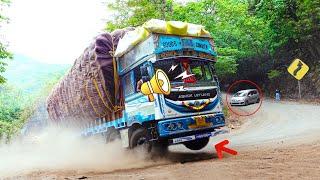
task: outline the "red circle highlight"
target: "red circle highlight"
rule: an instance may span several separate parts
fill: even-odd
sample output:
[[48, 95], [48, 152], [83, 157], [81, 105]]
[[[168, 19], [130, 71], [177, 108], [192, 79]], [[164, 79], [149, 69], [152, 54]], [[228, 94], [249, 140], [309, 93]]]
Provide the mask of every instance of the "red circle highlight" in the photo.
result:
[[[260, 109], [262, 105], [263, 97], [262, 89], [255, 83], [249, 80], [240, 80], [236, 81], [232, 84], [231, 85], [228, 89], [227, 91], [226, 98], [227, 106], [230, 111], [239, 116], [250, 116], [256, 113]], [[230, 104], [228, 100], [228, 95], [231, 91], [234, 86], [238, 84], [240, 84], [241, 83], [245, 83], [250, 84], [256, 87], [256, 88], [259, 92], [259, 99], [260, 97], [259, 107], [253, 112], [249, 114], [242, 114], [238, 113], [233, 110], [232, 109]]]

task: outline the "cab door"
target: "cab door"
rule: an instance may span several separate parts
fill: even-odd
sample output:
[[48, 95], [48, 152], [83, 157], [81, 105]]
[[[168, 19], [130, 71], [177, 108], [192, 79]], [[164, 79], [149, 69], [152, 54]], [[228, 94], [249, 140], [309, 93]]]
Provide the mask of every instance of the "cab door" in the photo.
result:
[[258, 100], [259, 99], [259, 95], [257, 90], [254, 90], [253, 93], [253, 103], [256, 103]]
[[148, 97], [148, 96], [142, 94], [140, 91], [141, 86], [144, 80], [143, 76], [140, 69], [141, 65], [139, 65], [124, 75], [122, 79], [122, 83], [124, 87], [125, 103], [125, 108], [128, 126], [132, 125], [133, 123], [137, 123], [141, 124], [145, 121], [151, 120], [154, 119], [155, 113], [155, 111], [154, 102], [149, 102]]

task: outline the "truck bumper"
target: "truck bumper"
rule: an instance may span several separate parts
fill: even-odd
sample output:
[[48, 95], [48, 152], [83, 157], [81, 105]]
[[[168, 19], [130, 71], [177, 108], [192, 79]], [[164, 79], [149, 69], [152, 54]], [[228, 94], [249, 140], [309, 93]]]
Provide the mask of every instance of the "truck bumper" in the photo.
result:
[[171, 139], [168, 140], [169, 144], [177, 144], [189, 141], [191, 141], [204, 138], [212, 137], [220, 134], [224, 134], [230, 132], [226, 129], [218, 129], [212, 132], [209, 132], [203, 133], [187, 136], [180, 137]]
[[168, 138], [176, 136], [180, 137], [184, 135], [193, 135], [202, 132], [211, 132], [218, 128], [226, 126], [225, 125], [225, 119], [223, 113], [217, 113], [215, 114], [209, 114], [194, 116], [188, 117], [176, 118], [159, 121], [157, 124], [158, 136], [161, 138]]

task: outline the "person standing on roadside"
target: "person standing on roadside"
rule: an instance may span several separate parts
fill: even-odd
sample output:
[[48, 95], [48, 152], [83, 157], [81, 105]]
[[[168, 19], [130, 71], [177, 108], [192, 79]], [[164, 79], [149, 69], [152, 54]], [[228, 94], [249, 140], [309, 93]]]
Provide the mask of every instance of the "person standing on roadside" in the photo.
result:
[[276, 101], [280, 101], [281, 95], [279, 90], [277, 88], [275, 92], [275, 97]]

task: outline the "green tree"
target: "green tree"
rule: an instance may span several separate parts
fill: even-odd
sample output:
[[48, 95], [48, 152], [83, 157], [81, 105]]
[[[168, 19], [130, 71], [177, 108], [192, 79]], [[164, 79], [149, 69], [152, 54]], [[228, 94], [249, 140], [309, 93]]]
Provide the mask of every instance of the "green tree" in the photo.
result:
[[152, 18], [164, 19], [168, 19], [168, 15], [171, 14], [173, 1], [171, 0], [116, 0], [115, 2], [107, 4], [110, 11], [114, 11], [115, 16], [113, 20], [107, 23], [106, 29], [111, 31], [117, 29], [132, 26], [134, 27], [142, 25], [143, 23]]
[[2, 85], [0, 85], [0, 92], [1, 90], [0, 97], [0, 121], [4, 121], [11, 122], [19, 118], [19, 114], [20, 112], [23, 108], [23, 99], [26, 98], [22, 96], [22, 92], [13, 87], [6, 84]]
[[[152, 18], [157, 18], [169, 20], [177, 20], [204, 25], [211, 34], [214, 39], [217, 50], [219, 54], [217, 66], [219, 67], [218, 75], [228, 75], [236, 73], [237, 65], [236, 61], [241, 58], [258, 54], [265, 54], [268, 50], [268, 32], [269, 34], [268, 24], [265, 23], [262, 18], [257, 17], [249, 13], [249, 5], [246, 1], [223, 0], [202, 0], [194, 2], [189, 2], [185, 4], [175, 3], [172, 1], [157, 1], [157, 4], [150, 0], [119, 0], [114, 4], [108, 6], [115, 11], [115, 20], [107, 23], [107, 29], [112, 30], [128, 26], [137, 26]], [[158, 7], [167, 7], [162, 9]]]
[[267, 72], [268, 77], [270, 80], [280, 77], [281, 73], [279, 70], [271, 70], [268, 74]]
[[270, 46], [271, 52], [273, 53], [280, 47], [286, 44], [291, 40], [297, 42], [301, 40], [307, 40], [312, 39], [313, 35], [319, 34], [320, 24], [320, 1], [308, 0], [271, 0], [267, 1], [261, 0], [250, 0], [249, 2], [251, 11], [258, 16], [264, 19], [267, 23], [271, 31], [268, 35], [271, 41]]
[[[5, 70], [5, 66], [7, 65], [5, 61], [6, 59], [10, 59], [12, 58], [12, 54], [8, 52], [4, 43], [0, 41], [0, 84], [5, 82], [5, 78], [1, 75]], [[0, 26], [2, 23], [6, 23], [8, 20], [9, 19], [5, 17], [1, 11], [2, 9], [10, 3], [9, 0], [0, 0]], [[1, 25], [0, 27], [1, 29]]]
[[243, 1], [225, 0], [202, 0], [200, 1], [187, 3], [185, 6], [179, 5], [174, 6], [173, 15], [173, 19], [183, 21], [187, 21], [193, 23], [203, 24], [211, 34], [215, 41], [218, 48], [219, 47], [237, 49], [235, 56], [239, 58], [265, 53], [267, 49], [268, 40], [267, 36], [268, 32], [267, 24], [262, 19], [250, 14], [248, 9], [249, 7], [248, 3]]
[[42, 79], [43, 83], [39, 90], [31, 93], [29, 91], [28, 93], [24, 92], [20, 89], [18, 87], [12, 86], [7, 83], [0, 85], [0, 141], [4, 136], [8, 141], [14, 135], [18, 133], [25, 123], [32, 116], [36, 110], [40, 103], [45, 103], [45, 100], [55, 84], [59, 81], [64, 74], [65, 74], [66, 68], [60, 70], [53, 73], [50, 73]]

